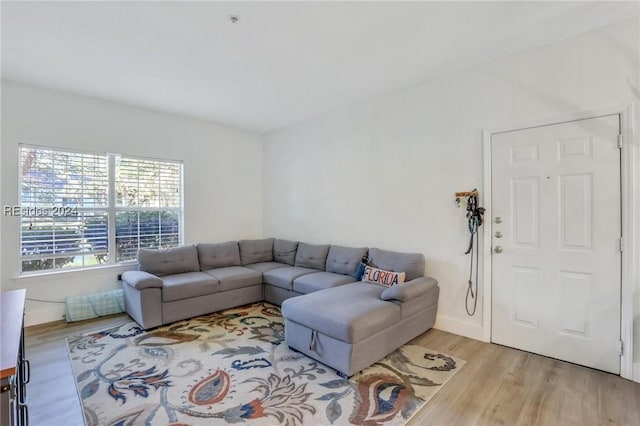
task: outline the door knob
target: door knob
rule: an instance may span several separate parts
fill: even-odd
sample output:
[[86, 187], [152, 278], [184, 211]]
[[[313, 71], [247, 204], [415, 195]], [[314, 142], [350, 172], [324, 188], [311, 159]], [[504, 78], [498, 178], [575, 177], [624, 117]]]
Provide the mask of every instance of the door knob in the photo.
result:
[[495, 252], [495, 253], [499, 254], [503, 252], [503, 247], [501, 246], [496, 246], [494, 250]]
[[498, 224], [502, 223], [502, 218], [500, 217], [495, 217], [494, 222]]
[[495, 237], [497, 238], [501, 238], [503, 237], [503, 233], [500, 231], [496, 231], [495, 233]]

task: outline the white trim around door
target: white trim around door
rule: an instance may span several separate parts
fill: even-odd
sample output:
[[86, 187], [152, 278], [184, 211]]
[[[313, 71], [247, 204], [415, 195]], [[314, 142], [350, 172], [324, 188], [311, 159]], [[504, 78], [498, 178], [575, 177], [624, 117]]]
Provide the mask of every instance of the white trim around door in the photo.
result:
[[[640, 363], [633, 363], [634, 336], [633, 329], [633, 317], [640, 314], [640, 300], [634, 302], [634, 294], [640, 294], [640, 251], [640, 214], [633, 214], [640, 211], [640, 140], [635, 123], [639, 122], [637, 115], [638, 108], [635, 103], [622, 106], [593, 109], [532, 122], [511, 125], [500, 128], [483, 130], [483, 187], [483, 203], [486, 210], [485, 217], [491, 218], [491, 138], [493, 134], [598, 117], [617, 114], [621, 119], [622, 143], [621, 157], [622, 235], [624, 246], [622, 253], [621, 314], [621, 339], [623, 343], [623, 352], [621, 357], [620, 374], [623, 378], [640, 382]], [[492, 270], [491, 262], [492, 250], [491, 226], [485, 226], [483, 230], [483, 317], [484, 341], [491, 342]]]

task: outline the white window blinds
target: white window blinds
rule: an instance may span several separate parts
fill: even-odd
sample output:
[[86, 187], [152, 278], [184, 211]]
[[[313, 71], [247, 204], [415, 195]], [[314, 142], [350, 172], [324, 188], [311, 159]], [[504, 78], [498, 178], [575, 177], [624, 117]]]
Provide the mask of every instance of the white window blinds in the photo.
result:
[[181, 175], [182, 165], [179, 163], [120, 157], [116, 159], [115, 185], [117, 261], [134, 259], [138, 248], [149, 248], [170, 247], [178, 244], [180, 240], [181, 202]]

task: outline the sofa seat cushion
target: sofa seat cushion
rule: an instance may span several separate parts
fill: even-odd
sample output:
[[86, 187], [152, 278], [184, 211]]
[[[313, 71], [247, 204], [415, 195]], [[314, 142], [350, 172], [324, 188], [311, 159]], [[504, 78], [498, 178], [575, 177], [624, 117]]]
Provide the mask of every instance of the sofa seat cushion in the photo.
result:
[[293, 283], [293, 290], [298, 293], [305, 294], [350, 283], [356, 282], [352, 276], [350, 276], [323, 271], [304, 275], [295, 279]]
[[383, 287], [360, 282], [349, 284], [288, 299], [282, 303], [282, 314], [284, 318], [344, 342], [354, 344], [359, 342], [397, 323], [401, 318], [401, 308], [398, 304], [380, 299], [380, 294], [384, 291]]
[[220, 285], [220, 291], [224, 291], [256, 285], [262, 285], [262, 275], [260, 272], [247, 268], [239, 266], [231, 266], [229, 267], [218, 268], [205, 271], [205, 273], [211, 275], [219, 281]]
[[245, 267], [259, 272], [262, 273], [275, 269], [289, 266], [282, 263], [274, 261], [269, 261], [271, 262], [262, 262], [246, 265]]
[[195, 297], [201, 296], [218, 292], [220, 287], [218, 279], [210, 275], [203, 272], [190, 272], [186, 273], [169, 275], [162, 277], [163, 284], [162, 295], [163, 302], [167, 302]]
[[285, 266], [284, 267], [271, 270], [263, 273], [263, 279], [264, 283], [289, 290], [293, 290], [293, 281], [299, 277], [308, 274], [318, 272], [318, 270], [309, 268]]

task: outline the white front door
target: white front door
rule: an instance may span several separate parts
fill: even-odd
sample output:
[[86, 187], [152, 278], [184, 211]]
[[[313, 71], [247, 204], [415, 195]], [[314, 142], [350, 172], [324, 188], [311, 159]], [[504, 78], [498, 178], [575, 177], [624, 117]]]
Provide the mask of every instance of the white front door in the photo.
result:
[[618, 374], [620, 370], [619, 344], [620, 338], [621, 257], [620, 248], [621, 224], [620, 155], [618, 144], [620, 127], [618, 114], [602, 117], [494, 134], [491, 139], [492, 184], [491, 189], [492, 209], [491, 226], [492, 242], [492, 341], [501, 344]]

